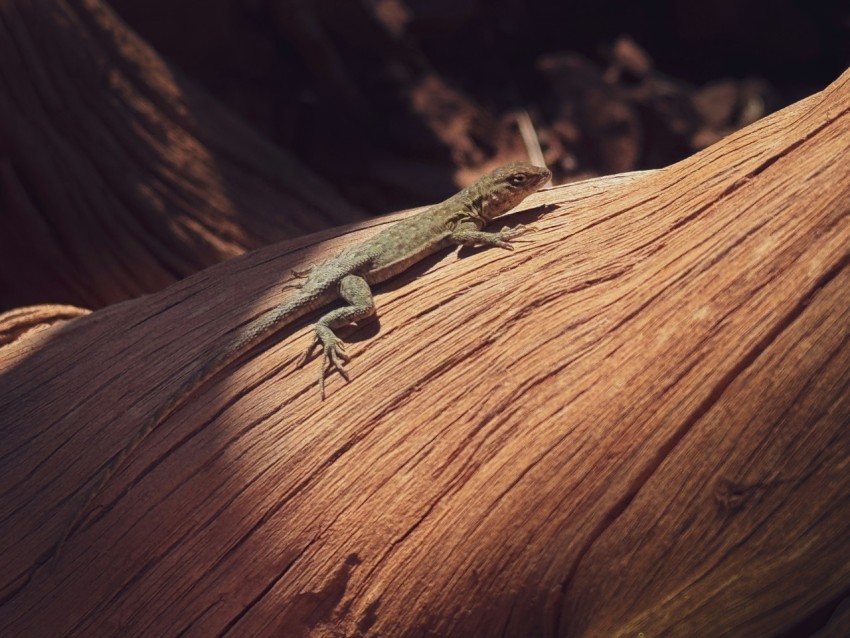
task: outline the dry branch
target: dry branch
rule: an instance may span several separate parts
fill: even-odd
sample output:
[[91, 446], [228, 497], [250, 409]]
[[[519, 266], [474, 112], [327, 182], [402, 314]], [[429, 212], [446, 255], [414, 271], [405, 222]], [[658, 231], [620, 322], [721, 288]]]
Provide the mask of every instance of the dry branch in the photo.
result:
[[361, 214], [335, 194], [329, 185], [302, 167], [296, 160], [264, 140], [168, 64], [97, 0], [56, 0], [49, 2], [13, 0], [0, 4], [0, 182], [0, 303], [11, 305], [49, 301], [97, 307], [157, 290], [198, 270], [249, 249], [362, 218]]
[[371, 234], [381, 223], [269, 247], [209, 269], [158, 293], [22, 336], [0, 352], [0, 635], [247, 635], [636, 636], [772, 635], [825, 624], [833, 636], [846, 614], [850, 577], [850, 145], [850, 71], [821, 93], [776, 114], [665, 170], [596, 180], [542, 192], [529, 203], [557, 205], [537, 220], [540, 231], [517, 251], [466, 251], [431, 261], [378, 292], [379, 320], [349, 332], [352, 382], [331, 381], [328, 401], [318, 401], [315, 362], [300, 370], [295, 363], [310, 340], [305, 320], [219, 375], [152, 435], [97, 500], [99, 506], [69, 543], [55, 573], [42, 564], [91, 480], [150, 412], [242, 322], [283, 299], [287, 272]]

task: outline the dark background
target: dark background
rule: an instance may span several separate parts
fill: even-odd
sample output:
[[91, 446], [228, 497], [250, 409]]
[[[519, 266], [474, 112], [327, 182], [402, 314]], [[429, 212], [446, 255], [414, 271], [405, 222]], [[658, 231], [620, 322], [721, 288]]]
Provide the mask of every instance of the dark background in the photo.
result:
[[376, 213], [435, 200], [494, 163], [526, 157], [514, 123], [518, 110], [529, 113], [558, 183], [606, 173], [665, 166], [776, 109], [822, 89], [846, 68], [850, 55], [850, 3], [785, 0], [715, 0], [705, 3], [680, 0], [641, 2], [521, 0], [323, 0], [311, 1], [213, 0], [203, 3], [155, 0], [112, 0], [112, 5], [128, 23], [166, 57], [277, 144], [292, 151], [312, 169], [328, 178], [354, 203]]

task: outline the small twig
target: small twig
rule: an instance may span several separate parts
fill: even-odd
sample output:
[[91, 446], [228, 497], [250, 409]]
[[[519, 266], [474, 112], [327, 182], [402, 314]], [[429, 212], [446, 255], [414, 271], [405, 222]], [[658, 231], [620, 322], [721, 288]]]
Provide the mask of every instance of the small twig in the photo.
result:
[[536, 130], [530, 116], [527, 111], [523, 109], [517, 113], [516, 119], [520, 135], [526, 148], [529, 159], [532, 164], [542, 167], [546, 166], [543, 153]]

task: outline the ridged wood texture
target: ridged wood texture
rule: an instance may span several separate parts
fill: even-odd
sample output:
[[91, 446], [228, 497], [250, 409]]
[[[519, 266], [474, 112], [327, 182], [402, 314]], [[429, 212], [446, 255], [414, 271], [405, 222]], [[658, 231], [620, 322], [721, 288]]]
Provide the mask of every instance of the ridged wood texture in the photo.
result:
[[196, 271], [249, 249], [363, 218], [362, 214], [285, 152], [271, 145], [162, 59], [98, 0], [5, 0], [0, 5], [0, 301], [7, 307], [30, 303], [70, 303], [91, 309], [158, 290]]
[[465, 250], [428, 261], [378, 291], [379, 320], [344, 333], [352, 355], [350, 384], [332, 377], [327, 401], [318, 400], [316, 360], [301, 369], [296, 363], [310, 340], [309, 321], [301, 321], [226, 370], [153, 433], [98, 498], [96, 507], [52, 571], [45, 560], [92, 479], [150, 413], [244, 321], [285, 298], [289, 271], [368, 236], [387, 220], [259, 250], [209, 269], [155, 294], [20, 336], [0, 352], [0, 634], [12, 636], [639, 636], [789, 636], [819, 626], [823, 636], [843, 635], [850, 588], [850, 71], [825, 90], [665, 170], [606, 178], [544, 191], [527, 202], [555, 206], [515, 216], [539, 227], [515, 252]]

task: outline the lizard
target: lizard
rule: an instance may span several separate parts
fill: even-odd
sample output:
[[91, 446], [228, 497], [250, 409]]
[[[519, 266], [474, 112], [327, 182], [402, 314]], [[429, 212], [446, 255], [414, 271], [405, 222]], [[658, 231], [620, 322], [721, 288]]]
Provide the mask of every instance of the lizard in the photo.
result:
[[217, 374], [270, 335], [302, 317], [341, 299], [346, 305], [323, 314], [314, 325], [314, 339], [305, 356], [305, 361], [319, 344], [324, 349], [319, 378], [320, 398], [325, 399], [325, 378], [328, 371], [337, 371], [346, 381], [350, 380], [344, 365], [350, 359], [334, 330], [376, 314], [371, 287], [401, 273], [417, 262], [451, 245], [470, 246], [492, 246], [512, 250], [511, 241], [532, 228], [521, 225], [495, 232], [481, 231], [492, 219], [509, 211], [551, 178], [548, 169], [517, 161], [494, 170], [443, 202], [393, 224], [363, 242], [345, 249], [332, 258], [295, 275], [304, 280], [293, 297], [260, 315], [237, 333], [233, 340], [182, 382], [159, 409], [146, 420], [100, 474], [55, 547], [54, 563], [90, 506], [106, 484], [143, 440], [196, 391]]

